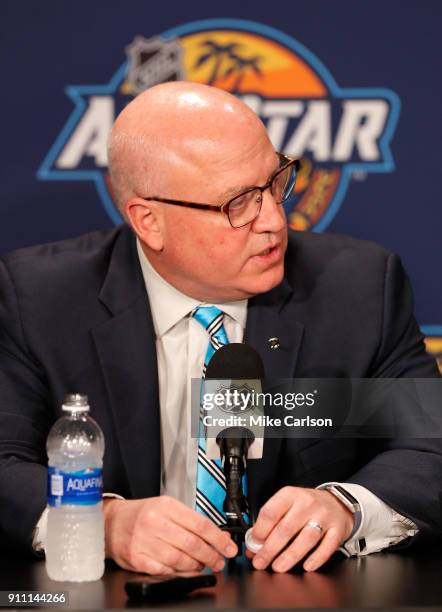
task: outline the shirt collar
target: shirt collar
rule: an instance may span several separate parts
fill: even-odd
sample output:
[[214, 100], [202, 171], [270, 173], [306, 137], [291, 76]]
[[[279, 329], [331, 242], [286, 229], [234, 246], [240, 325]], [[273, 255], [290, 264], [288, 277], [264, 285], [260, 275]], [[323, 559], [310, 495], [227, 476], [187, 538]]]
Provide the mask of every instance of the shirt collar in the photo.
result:
[[[155, 332], [158, 338], [163, 335], [192, 311], [197, 306], [202, 304], [193, 298], [184, 294], [168, 283], [153, 267], [144, 253], [140, 242], [137, 237], [137, 251], [150, 304]], [[245, 328], [247, 315], [247, 299], [229, 302], [213, 304], [240, 324], [243, 330]]]

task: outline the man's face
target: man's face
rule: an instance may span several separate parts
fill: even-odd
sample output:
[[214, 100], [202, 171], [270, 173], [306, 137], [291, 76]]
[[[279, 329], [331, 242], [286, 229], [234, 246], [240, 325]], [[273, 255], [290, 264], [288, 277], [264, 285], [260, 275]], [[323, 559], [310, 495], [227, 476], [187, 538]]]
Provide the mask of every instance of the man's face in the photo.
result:
[[[208, 210], [197, 210], [163, 203], [164, 223], [164, 248], [155, 263], [160, 274], [170, 283], [184, 293], [201, 301], [216, 302], [244, 299], [269, 290], [281, 282], [284, 271], [284, 255], [287, 245], [287, 227], [283, 207], [275, 202], [269, 190], [265, 190], [260, 215], [249, 225], [239, 228], [232, 228], [225, 214]], [[263, 185], [278, 167], [278, 158], [264, 131], [260, 132], [242, 146], [240, 140], [235, 148], [220, 145], [215, 163], [212, 156], [190, 156], [186, 162], [174, 163], [166, 193], [157, 194], [158, 196], [216, 205], [220, 205], [243, 190], [255, 185]]]

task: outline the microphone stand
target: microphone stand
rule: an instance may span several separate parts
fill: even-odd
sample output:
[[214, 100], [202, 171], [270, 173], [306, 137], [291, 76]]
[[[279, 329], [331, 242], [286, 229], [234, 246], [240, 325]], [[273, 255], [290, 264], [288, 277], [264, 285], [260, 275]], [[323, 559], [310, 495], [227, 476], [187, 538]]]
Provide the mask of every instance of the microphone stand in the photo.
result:
[[246, 470], [248, 449], [254, 440], [254, 433], [245, 427], [229, 427], [218, 434], [216, 441], [220, 449], [221, 461], [226, 480], [226, 494], [223, 507], [226, 517], [226, 524], [221, 529], [230, 533], [233, 541], [237, 544], [238, 550], [237, 556], [241, 556], [246, 531], [250, 527], [243, 518], [243, 514], [248, 510], [242, 486], [242, 478]]

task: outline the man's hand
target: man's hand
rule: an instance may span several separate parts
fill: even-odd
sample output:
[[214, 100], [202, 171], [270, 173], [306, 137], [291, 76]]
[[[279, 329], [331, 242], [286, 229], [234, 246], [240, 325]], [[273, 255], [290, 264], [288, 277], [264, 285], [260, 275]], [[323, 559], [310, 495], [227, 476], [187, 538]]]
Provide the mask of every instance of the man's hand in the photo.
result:
[[220, 529], [207, 518], [174, 499], [166, 496], [137, 500], [108, 499], [104, 500], [106, 555], [125, 569], [152, 574], [169, 574], [179, 571], [198, 571], [207, 566], [215, 571], [221, 571], [224, 565], [224, 557], [232, 557], [237, 553], [237, 548], [230, 535]]
[[[252, 532], [253, 540], [264, 545], [255, 556], [247, 550], [247, 556], [253, 559], [254, 569], [265, 569], [270, 563], [275, 572], [287, 572], [314, 548], [318, 546], [304, 563], [303, 568], [308, 571], [314, 571], [326, 562], [330, 557], [350, 535], [354, 525], [354, 515], [330, 493], [326, 491], [287, 486], [280, 490], [266, 502], [260, 511]], [[309, 522], [319, 523], [323, 531], [308, 525]], [[281, 553], [288, 543], [290, 545]]]

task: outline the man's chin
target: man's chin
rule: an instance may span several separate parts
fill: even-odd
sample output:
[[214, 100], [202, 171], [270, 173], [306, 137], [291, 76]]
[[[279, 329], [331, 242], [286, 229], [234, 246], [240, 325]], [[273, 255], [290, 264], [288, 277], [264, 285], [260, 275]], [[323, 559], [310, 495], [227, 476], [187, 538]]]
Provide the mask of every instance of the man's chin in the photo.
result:
[[248, 291], [248, 296], [249, 298], [269, 291], [280, 284], [282, 282], [284, 275], [284, 264], [282, 260], [281, 264], [259, 274], [253, 282], [251, 282], [249, 287], [247, 287]]

